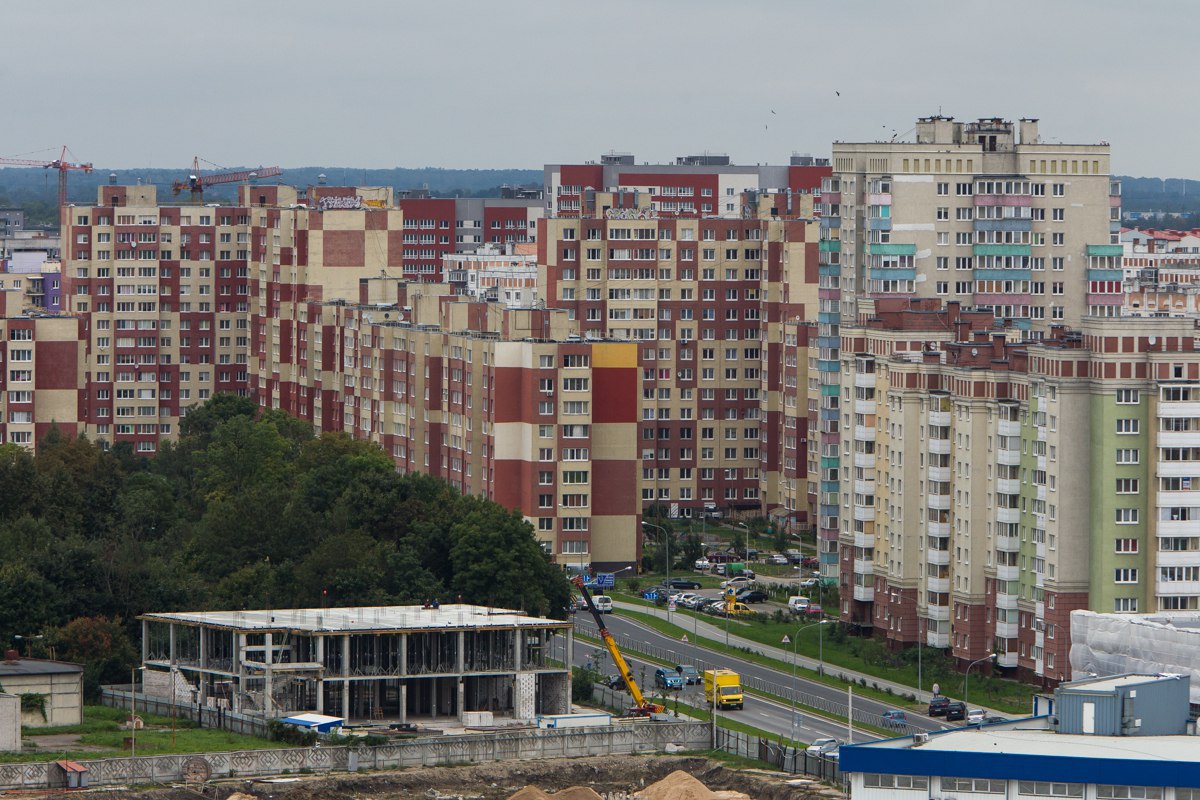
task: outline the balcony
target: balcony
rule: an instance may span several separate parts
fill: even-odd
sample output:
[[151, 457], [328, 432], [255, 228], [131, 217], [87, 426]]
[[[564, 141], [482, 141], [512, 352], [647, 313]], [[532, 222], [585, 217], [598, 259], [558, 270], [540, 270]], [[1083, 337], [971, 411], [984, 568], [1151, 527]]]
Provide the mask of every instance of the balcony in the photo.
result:
[[996, 549], [1000, 551], [1009, 552], [1019, 552], [1020, 546], [1018, 536], [996, 535]]
[[1020, 494], [1020, 483], [1018, 479], [1004, 478], [1006, 479], [997, 479], [996, 484], [996, 491], [1001, 494], [1016, 495]]
[[947, 605], [928, 605], [926, 611], [926, 617], [931, 621], [948, 621], [950, 618], [950, 607]]
[[1200, 566], [1200, 552], [1194, 551], [1166, 551], [1160, 549], [1157, 553], [1155, 559], [1155, 566]]
[[1200, 462], [1194, 461], [1171, 461], [1159, 460], [1157, 464], [1157, 475], [1164, 477], [1193, 477], [1200, 473]]
[[853, 598], [855, 601], [868, 602], [873, 602], [874, 596], [874, 589], [870, 586], [856, 586], [853, 587]]
[[998, 592], [996, 595], [996, 607], [1008, 610], [1016, 610], [1018, 599], [1017, 595]]
[[949, 510], [952, 504], [950, 495], [929, 495], [927, 499], [927, 506], [932, 509], [939, 510]]
[[856, 505], [853, 510], [853, 519], [857, 521], [875, 521], [875, 507], [859, 506]]
[[1000, 667], [1014, 667], [1018, 666], [1018, 654], [1014, 651], [1007, 652], [996, 654], [995, 661], [996, 665]]
[[876, 486], [876, 482], [873, 480], [854, 480], [854, 492], [857, 494], [871, 495], [875, 494]]
[[854, 439], [857, 441], [876, 441], [876, 429], [874, 426], [860, 425], [854, 425]]
[[950, 522], [939, 522], [929, 521], [926, 526], [928, 535], [939, 537], [948, 537], [950, 534]]
[[949, 554], [949, 550], [927, 549], [927, 560], [929, 564], [940, 566], [948, 566], [950, 562]]
[[860, 388], [874, 388], [876, 383], [876, 376], [874, 372], [856, 372], [854, 378], [854, 386]]
[[926, 640], [927, 646], [943, 649], [948, 648], [950, 643], [949, 633], [936, 633], [932, 631], [926, 631]]
[[930, 439], [928, 445], [928, 452], [932, 454], [941, 455], [947, 455], [951, 453], [951, 441], [948, 439]]
[[948, 427], [951, 423], [951, 414], [947, 411], [929, 411], [927, 425]]
[[853, 562], [853, 572], [858, 575], [870, 576], [874, 576], [874, 561], [869, 559], [855, 559]]
[[1158, 404], [1158, 418], [1191, 418], [1200, 417], [1200, 402], [1191, 402], [1163, 401]]
[[860, 532], [856, 531], [853, 535], [853, 545], [857, 548], [874, 548], [876, 544], [875, 536], [873, 532]]
[[1021, 457], [1019, 450], [997, 450], [997, 463], [1006, 466], [1019, 466]]
[[949, 577], [941, 578], [927, 577], [927, 591], [937, 593], [948, 593], [950, 590], [950, 582]]
[[1200, 581], [1169, 581], [1155, 580], [1156, 593], [1160, 595], [1181, 596], [1193, 596], [1200, 595]]
[[[1160, 520], [1158, 523], [1157, 535], [1162, 537], [1187, 536], [1194, 536], [1197, 528], [1197, 522], [1193, 520]], [[1131, 529], [1136, 530], [1136, 527]]]
[[930, 481], [934, 481], [947, 482], [951, 480], [952, 475], [952, 471], [950, 467], [933, 467], [929, 467], [927, 476]]
[[872, 415], [876, 414], [876, 400], [856, 400], [854, 401], [853, 412], [860, 414], [867, 414]]
[[1002, 639], [1015, 639], [1018, 635], [1017, 631], [1018, 629], [1017, 623], [1013, 622], [997, 622], [995, 628], [995, 637]]
[[1161, 447], [1196, 447], [1200, 446], [1200, 431], [1159, 431], [1157, 444]]
[[1020, 568], [1015, 565], [1001, 565], [996, 567], [996, 576], [997, 580], [1007, 581], [1018, 580]]
[[996, 508], [996, 521], [1003, 523], [1020, 523], [1020, 511], [1016, 508]]
[[875, 454], [873, 453], [863, 453], [855, 452], [853, 462], [855, 467], [872, 468], [876, 467]]
[[[1156, 496], [1157, 500], [1157, 505], [1161, 507], [1191, 507], [1200, 506], [1200, 491], [1189, 490], [1187, 491], [1159, 491]], [[1195, 481], [1196, 485], [1200, 485], [1200, 481]], [[1161, 467], [1163, 462], [1159, 462]]]
[[1003, 419], [998, 421], [997, 434], [1001, 436], [1011, 436], [1015, 437], [1020, 435], [1020, 423], [1015, 420], [1007, 420]]

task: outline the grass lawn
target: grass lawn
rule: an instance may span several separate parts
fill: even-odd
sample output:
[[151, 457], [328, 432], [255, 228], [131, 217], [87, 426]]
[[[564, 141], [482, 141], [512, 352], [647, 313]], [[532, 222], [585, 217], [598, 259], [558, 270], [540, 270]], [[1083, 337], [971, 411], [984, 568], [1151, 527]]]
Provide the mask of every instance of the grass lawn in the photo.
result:
[[[827, 671], [823, 677], [805, 670], [804, 678], [822, 681], [830, 685], [843, 687], [847, 684], [836, 677], [838, 666], [908, 686], [917, 686], [917, 668], [915, 663], [880, 664], [868, 659], [890, 657], [882, 645], [867, 639], [847, 638], [839, 642], [826, 629], [822, 648], [817, 625], [775, 621], [769, 618], [750, 622], [730, 620], [730, 633], [765, 645], [779, 647], [785, 634], [793, 640], [799, 639], [798, 652], [814, 660], [822, 650]], [[1010, 714], [1028, 714], [1036, 688], [1018, 682], [982, 676], [976, 672], [971, 683], [971, 696], [976, 702]], [[941, 683], [943, 694], [961, 699], [965, 681], [961, 674], [933, 673], [933, 664], [926, 664], [922, 687], [927, 693], [935, 679]], [[786, 671], [791, 669], [791, 662], [750, 653], [736, 647], [726, 648], [723, 641], [701, 637], [704, 645], [711, 649]], [[690, 624], [676, 625], [649, 614], [624, 610], [620, 613], [675, 638], [691, 633]], [[917, 706], [910, 701], [884, 691], [873, 689], [869, 679], [865, 687], [856, 683], [856, 691], [909, 710], [917, 710]], [[617, 595], [618, 599], [646, 606], [653, 605], [639, 598]], [[690, 621], [695, 612], [680, 609], [675, 613]], [[702, 620], [720, 625], [723, 618], [700, 615]]]
[[[55, 749], [39, 749], [32, 751], [0, 754], [0, 763], [59, 760], [64, 758], [77, 760], [131, 755], [123, 741], [134, 733], [119, 727], [129, 710], [90, 705], [84, 707], [84, 719], [82, 725], [22, 729], [22, 739], [51, 735], [79, 735], [78, 742]], [[175, 724], [174, 743], [172, 744], [171, 718], [141, 713], [146, 727], [136, 732], [136, 755], [158, 755], [174, 753], [214, 752], [247, 749], [280, 748], [288, 745], [211, 728], [198, 728], [189, 720], [176, 719]]]

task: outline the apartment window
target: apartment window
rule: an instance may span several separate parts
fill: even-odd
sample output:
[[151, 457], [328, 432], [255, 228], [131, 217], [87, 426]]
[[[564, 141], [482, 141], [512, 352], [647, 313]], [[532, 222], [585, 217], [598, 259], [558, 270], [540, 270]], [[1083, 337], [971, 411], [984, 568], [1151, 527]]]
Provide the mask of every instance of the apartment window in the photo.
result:
[[1137, 494], [1139, 491], [1139, 479], [1133, 478], [1118, 478], [1116, 481], [1116, 494]]
[[1124, 597], [1122, 598], [1115, 598], [1114, 603], [1114, 613], [1136, 613], [1138, 610], [1138, 605], [1137, 598]]
[[1052, 186], [1052, 196], [1059, 197], [1065, 196], [1065, 184], [1061, 183], [1053, 183]]
[[949, 182], [939, 182], [937, 185], [937, 195], [941, 196], [945, 196], [949, 195]]
[[1118, 389], [1116, 393], [1116, 400], [1117, 404], [1138, 404], [1140, 401], [1140, 394], [1138, 389]]
[[1116, 463], [1119, 465], [1137, 465], [1140, 461], [1139, 454], [1139, 450], [1135, 448], [1124, 448], [1116, 450]]
[[1139, 433], [1140, 421], [1135, 418], [1121, 418], [1116, 420], [1116, 434], [1135, 434]]
[[937, 245], [949, 245], [949, 232], [941, 231], [943, 232], [937, 232], [936, 237], [936, 241]]
[[944, 256], [936, 257], [936, 270], [949, 270], [949, 258]]
[[1120, 584], [1136, 584], [1138, 581], [1138, 568], [1118, 568], [1114, 570], [1114, 582]]
[[1139, 552], [1139, 540], [1135, 538], [1117, 538], [1115, 541], [1115, 552], [1122, 554], [1135, 554]]
[[949, 220], [949, 207], [940, 207], [940, 206], [936, 208], [936, 220]]

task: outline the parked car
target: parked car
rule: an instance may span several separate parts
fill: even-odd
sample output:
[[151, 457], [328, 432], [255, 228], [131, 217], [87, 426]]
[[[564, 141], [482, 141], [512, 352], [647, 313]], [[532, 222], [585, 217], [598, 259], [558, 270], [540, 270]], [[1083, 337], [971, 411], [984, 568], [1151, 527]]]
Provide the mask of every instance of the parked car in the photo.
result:
[[706, 571], [710, 569], [711, 565], [710, 561], [705, 558], [699, 558], [694, 563], [694, 569], [700, 571]]
[[800, 614], [804, 613], [810, 604], [809, 598], [802, 596], [791, 596], [788, 600], [788, 609], [794, 614]]
[[820, 618], [824, 616], [823, 607], [819, 604], [810, 604], [807, 607], [804, 612], [806, 616]]
[[603, 682], [611, 689], [625, 691], [627, 688], [624, 678], [619, 675], [613, 675], [606, 678]]
[[605, 595], [598, 595], [593, 597], [593, 604], [598, 613], [613, 613], [613, 602], [611, 598]]
[[947, 721], [961, 721], [966, 719], [967, 711], [966, 705], [961, 701], [952, 701], [947, 705], [945, 714]]
[[811, 743], [806, 749], [807, 755], [820, 756], [824, 756], [830, 753], [837, 751], [842, 743], [841, 740], [834, 738], [818, 738]]
[[906, 727], [908, 723], [906, 713], [901, 710], [886, 710], [882, 716], [882, 723], [884, 727], [901, 729]]
[[674, 668], [686, 685], [697, 685], [702, 683], [703, 679], [702, 675], [694, 665], [678, 665]]
[[668, 585], [675, 589], [697, 589], [701, 588], [701, 583], [692, 579], [678, 578], [673, 578], [668, 581]]
[[789, 564], [788, 558], [786, 556], [779, 554], [774, 554], [768, 557], [767, 562], [774, 565], [785, 565]]
[[950, 703], [949, 698], [938, 695], [931, 698], [928, 708], [928, 716], [932, 717], [941, 716], [945, 716], [947, 708]]
[[805, 589], [811, 589], [820, 585], [820, 578], [810, 577], [799, 582], [799, 587]]
[[804, 556], [801, 561], [801, 566], [807, 568], [815, 568], [819, 567], [819, 559], [814, 556]]
[[679, 674], [672, 670], [660, 667], [656, 669], [654, 676], [654, 682], [656, 687], [664, 689], [679, 690], [683, 688], [683, 679]]
[[695, 610], [699, 610], [703, 608], [711, 601], [711, 598], [700, 595], [696, 595], [682, 603], [689, 608]]
[[972, 709], [967, 712], [966, 721], [970, 724], [981, 724], [987, 721], [987, 715], [985, 711], [981, 709]]
[[676, 597], [676, 603], [681, 606], [688, 607], [688, 603], [697, 595], [693, 592], [684, 592]]
[[738, 589], [746, 588], [749, 587], [752, 582], [752, 578], [743, 575], [727, 579], [721, 582], [720, 587], [723, 589], [731, 587]]
[[726, 564], [722, 563], [717, 563], [712, 567], [712, 572], [720, 576], [725, 576], [727, 573], [727, 568]]
[[738, 601], [749, 604], [752, 603], [763, 603], [769, 598], [766, 592], [758, 589], [750, 588], [740, 590], [735, 597]]
[[727, 604], [722, 604], [718, 609], [716, 613], [722, 616], [748, 616], [755, 613], [745, 602], [734, 602], [731, 609]]

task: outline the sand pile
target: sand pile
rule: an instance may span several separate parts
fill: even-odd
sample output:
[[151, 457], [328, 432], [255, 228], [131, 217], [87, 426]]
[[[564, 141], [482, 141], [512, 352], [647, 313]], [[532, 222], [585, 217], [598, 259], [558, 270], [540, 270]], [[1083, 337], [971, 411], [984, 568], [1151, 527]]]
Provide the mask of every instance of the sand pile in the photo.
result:
[[550, 800], [551, 796], [537, 787], [532, 785], [527, 785], [509, 797], [509, 800]]
[[675, 770], [661, 780], [647, 787], [635, 795], [643, 800], [716, 800], [717, 795], [700, 781], [691, 775], [680, 770]]
[[551, 797], [555, 800], [603, 800], [602, 796], [590, 787], [578, 786], [573, 786], [555, 793]]

